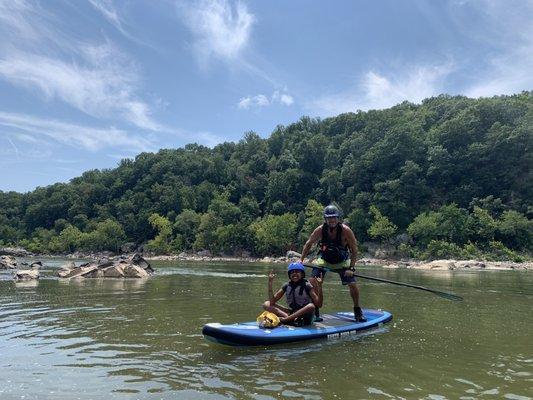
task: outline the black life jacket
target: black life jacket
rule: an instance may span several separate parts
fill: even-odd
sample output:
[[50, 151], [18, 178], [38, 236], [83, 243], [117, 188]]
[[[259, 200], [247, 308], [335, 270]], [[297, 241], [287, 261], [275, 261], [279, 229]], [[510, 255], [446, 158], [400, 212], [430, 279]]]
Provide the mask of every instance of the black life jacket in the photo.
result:
[[283, 287], [286, 297], [287, 303], [289, 307], [293, 312], [298, 310], [302, 308], [306, 305], [312, 302], [310, 294], [310, 289], [308, 286], [308, 282], [306, 279], [302, 279], [299, 283], [294, 283], [291, 281], [287, 282]]
[[319, 253], [322, 259], [331, 264], [336, 264], [341, 263], [349, 258], [349, 253], [347, 247], [342, 244], [342, 224], [338, 223], [336, 227], [336, 234], [334, 239], [331, 239], [328, 232], [329, 231], [329, 227], [325, 222], [322, 227], [322, 238], [319, 244]]

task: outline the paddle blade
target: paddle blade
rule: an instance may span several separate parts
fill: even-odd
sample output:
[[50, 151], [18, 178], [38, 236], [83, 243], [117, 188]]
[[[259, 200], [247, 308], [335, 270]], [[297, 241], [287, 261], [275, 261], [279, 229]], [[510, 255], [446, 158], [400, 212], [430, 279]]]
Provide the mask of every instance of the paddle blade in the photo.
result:
[[461, 301], [465, 300], [461, 296], [451, 293], [436, 291], [431, 291], [441, 297], [445, 298], [449, 300], [456, 301]]

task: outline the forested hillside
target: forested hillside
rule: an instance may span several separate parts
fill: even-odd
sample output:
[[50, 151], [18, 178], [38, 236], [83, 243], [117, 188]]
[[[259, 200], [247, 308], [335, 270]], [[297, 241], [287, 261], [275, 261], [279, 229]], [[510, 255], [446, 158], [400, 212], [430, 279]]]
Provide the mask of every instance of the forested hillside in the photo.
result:
[[16, 244], [36, 252], [71, 252], [75, 250], [117, 250], [123, 242], [146, 243], [153, 252], [162, 253], [207, 249], [214, 253], [234, 254], [245, 250], [257, 255], [278, 254], [290, 248], [298, 250], [306, 236], [321, 220], [322, 207], [332, 202], [338, 204], [361, 242], [380, 241], [395, 245], [401, 254], [427, 258], [443, 256], [474, 257], [483, 253], [495, 258], [519, 258], [530, 253], [533, 241], [532, 207], [533, 189], [532, 185], [533, 91], [516, 95], [477, 99], [443, 96], [427, 99], [418, 105], [405, 102], [386, 110], [349, 113], [322, 120], [305, 117], [289, 126], [278, 126], [266, 140], [249, 131], [239, 143], [223, 143], [211, 149], [194, 143], [178, 149], [164, 149], [156, 153], [142, 153], [133, 160], [123, 160], [116, 169], [89, 171], [67, 183], [59, 183], [24, 194], [0, 192], [0, 244]]

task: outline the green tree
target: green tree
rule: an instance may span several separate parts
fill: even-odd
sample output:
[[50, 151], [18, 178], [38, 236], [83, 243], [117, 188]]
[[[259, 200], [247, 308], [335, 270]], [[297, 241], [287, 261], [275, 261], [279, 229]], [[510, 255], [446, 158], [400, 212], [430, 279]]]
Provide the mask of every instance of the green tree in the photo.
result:
[[474, 242], [480, 245], [487, 245], [489, 242], [494, 240], [494, 236], [497, 228], [497, 222], [492, 217], [487, 210], [485, 210], [475, 205], [473, 211], [468, 217], [466, 222], [470, 233], [470, 239]]
[[222, 221], [215, 214], [211, 212], [206, 213], [201, 215], [200, 222], [197, 233], [195, 241], [192, 247], [196, 250], [200, 250], [205, 249], [212, 251], [218, 251], [218, 245], [217, 236], [216, 232], [219, 227], [223, 226]]
[[190, 209], [185, 209], [176, 218], [173, 227], [173, 231], [175, 234], [175, 238], [172, 244], [173, 249], [178, 251], [181, 250], [191, 250], [195, 241], [196, 236], [201, 220], [201, 215]]
[[312, 232], [321, 224], [323, 223], [324, 219], [323, 215], [324, 211], [324, 206], [311, 198], [307, 203], [304, 211], [305, 217], [303, 226], [299, 234], [299, 242], [300, 246], [303, 245]]
[[171, 223], [167, 218], [160, 215], [156, 213], [150, 215], [149, 222], [154, 229], [158, 232], [155, 238], [149, 241], [147, 244], [148, 249], [156, 253], [161, 254], [167, 253], [171, 250], [170, 244], [172, 240], [172, 227]]
[[263, 255], [268, 254], [283, 254], [292, 247], [295, 238], [297, 226], [297, 216], [291, 213], [286, 213], [282, 215], [269, 215], [252, 223], [250, 228], [254, 235], [256, 242], [256, 248], [259, 253]]
[[372, 205], [370, 208], [370, 212], [373, 217], [373, 221], [368, 231], [369, 235], [373, 238], [377, 238], [381, 241], [386, 241], [390, 240], [395, 233], [397, 228], [386, 216], [382, 214], [376, 206]]
[[121, 244], [127, 239], [122, 225], [118, 222], [112, 219], [107, 219], [103, 221], [96, 223], [93, 230], [87, 234], [83, 236], [81, 246], [87, 250], [102, 251], [106, 250], [116, 252], [118, 252]]
[[83, 234], [78, 228], [74, 226], [69, 224], [62, 230], [58, 237], [58, 243], [61, 249], [60, 251], [65, 251], [71, 253], [78, 249], [83, 239]]
[[533, 221], [529, 219], [524, 215], [514, 210], [508, 210], [503, 213], [497, 224], [497, 235], [505, 245], [513, 249], [522, 250], [531, 250], [533, 246]]
[[408, 234], [413, 238], [416, 244], [420, 247], [426, 247], [432, 240], [436, 240], [440, 235], [438, 216], [436, 212], [424, 212], [426, 213], [419, 214], [408, 227], [407, 230]]

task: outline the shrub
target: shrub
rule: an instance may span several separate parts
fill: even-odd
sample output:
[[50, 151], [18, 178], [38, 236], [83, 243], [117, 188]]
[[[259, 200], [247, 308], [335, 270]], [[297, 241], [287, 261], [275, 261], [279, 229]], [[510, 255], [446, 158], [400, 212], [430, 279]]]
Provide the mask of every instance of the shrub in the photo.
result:
[[508, 248], [502, 243], [498, 241], [491, 241], [489, 244], [489, 249], [491, 253], [491, 258], [494, 260], [501, 260], [505, 261], [505, 260], [517, 262], [523, 262], [525, 259], [512, 250]]
[[435, 259], [454, 258], [458, 258], [462, 256], [462, 249], [456, 244], [441, 240], [431, 240], [426, 249], [422, 254], [422, 258], [427, 259]]

